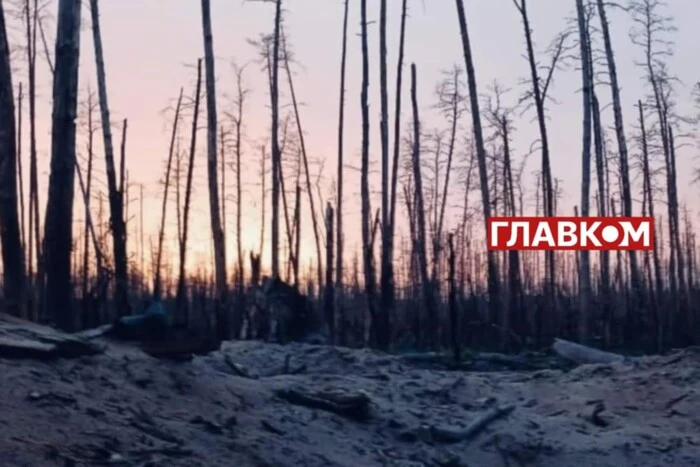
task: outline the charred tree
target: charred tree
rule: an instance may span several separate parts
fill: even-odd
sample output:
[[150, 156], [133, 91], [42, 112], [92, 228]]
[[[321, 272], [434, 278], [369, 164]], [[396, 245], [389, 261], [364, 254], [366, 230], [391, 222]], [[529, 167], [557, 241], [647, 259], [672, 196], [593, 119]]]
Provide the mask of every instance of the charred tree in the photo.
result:
[[188, 165], [186, 178], [185, 197], [182, 218], [182, 238], [180, 243], [179, 260], [179, 269], [176, 302], [178, 313], [180, 318], [187, 322], [188, 317], [186, 279], [186, 258], [191, 197], [196, 146], [197, 124], [198, 120], [201, 95], [201, 70], [202, 60], [198, 58], [197, 73], [197, 81], [194, 102], [194, 106]]
[[[606, 10], [603, 0], [596, 0], [603, 38], [612, 98], [616, 137], [618, 145], [619, 167], [622, 189], [622, 215], [628, 217], [633, 215], [628, 149], [625, 134], [621, 100], [616, 67], [616, 63], [612, 46]], [[630, 273], [633, 296], [637, 305], [640, 306], [644, 303], [643, 299], [642, 280], [639, 270], [637, 256], [634, 250], [629, 250]]]
[[[540, 136], [542, 173], [542, 195], [544, 216], [550, 217], [554, 216], [555, 210], [554, 189], [551, 170], [549, 146], [545, 110], [545, 99], [555, 65], [553, 63], [546, 81], [542, 84], [539, 74], [533, 43], [527, 7], [526, 0], [513, 0], [516, 7], [520, 13], [524, 29], [529, 67], [531, 76], [532, 96], [535, 105]], [[545, 296], [550, 308], [554, 305], [555, 267], [555, 259], [554, 250], [545, 252], [545, 286]], [[542, 337], [539, 332], [538, 338]]]
[[401, 114], [403, 69], [407, 6], [407, 0], [403, 0], [402, 5], [398, 55], [395, 91], [394, 140], [393, 157], [391, 167], [391, 181], [389, 203], [388, 233], [386, 238], [387, 244], [386, 261], [383, 257], [383, 267], [386, 271], [382, 284], [383, 305], [390, 313], [395, 306], [396, 287], [393, 266], [394, 260], [395, 218], [397, 199], [397, 188], [401, 134]]
[[275, 0], [275, 18], [273, 44], [272, 69], [270, 70], [271, 76], [271, 112], [272, 118], [271, 129], [272, 185], [272, 195], [271, 248], [272, 274], [273, 278], [278, 278], [280, 274], [279, 257], [279, 212], [280, 190], [281, 154], [279, 146], [278, 132], [279, 128], [279, 86], [278, 82], [279, 68], [279, 58], [281, 18], [281, 0]]
[[[298, 104], [294, 87], [290, 65], [289, 52], [286, 43], [286, 37], [283, 32], [281, 36], [283, 57], [283, 62], [288, 81], [299, 141], [300, 148], [300, 153], [304, 169], [306, 189], [310, 208], [317, 258], [317, 276], [319, 285], [323, 284], [323, 263], [319, 222], [317, 218], [317, 214], [311, 182], [311, 177], [308, 158]], [[281, 172], [280, 177], [282, 178]]]
[[377, 311], [378, 322], [376, 328], [377, 348], [388, 351], [391, 337], [391, 325], [390, 318], [393, 312], [393, 270], [392, 265], [393, 241], [390, 220], [389, 161], [389, 135], [387, 59], [387, 0], [380, 0], [379, 40], [380, 96], [380, 114], [381, 176], [381, 238], [382, 236], [380, 275], [380, 304]]
[[[581, 217], [589, 217], [590, 189], [591, 136], [591, 101], [590, 96], [592, 79], [588, 62], [589, 54], [588, 47], [590, 43], [588, 33], [587, 20], [583, 0], [576, 0], [576, 6], [578, 23], [582, 84], [582, 108], [583, 112], [582, 153], [581, 210]], [[579, 284], [579, 340], [583, 343], [587, 341], [589, 333], [588, 327], [591, 290], [590, 277], [590, 258], [589, 251], [584, 249], [580, 253]]]
[[380, 331], [376, 328], [379, 324], [375, 302], [376, 284], [374, 258], [374, 245], [372, 241], [371, 228], [372, 219], [370, 201], [369, 176], [369, 98], [368, 94], [369, 82], [369, 67], [367, 21], [367, 0], [361, 0], [361, 38], [362, 60], [361, 113], [362, 111], [362, 139], [361, 162], [361, 211], [364, 284], [368, 309], [371, 319], [371, 342], [376, 345], [375, 335]]
[[[33, 0], [33, 9], [31, 0], [25, 0], [25, 12], [28, 76], [29, 129], [29, 149], [30, 153], [29, 172], [29, 216], [28, 223], [29, 237], [27, 242], [28, 248], [28, 284], [32, 291], [29, 315], [37, 319], [38, 308], [43, 292], [44, 279], [41, 258], [41, 244], [38, 189], [38, 175], [36, 129], [36, 47], [38, 15], [38, 0]], [[34, 278], [35, 257], [38, 273]], [[32, 285], [36, 285], [36, 289]]]
[[18, 197], [17, 174], [17, 156], [15, 118], [15, 105], [14, 101], [9, 48], [3, 7], [0, 1], [0, 190], [0, 244], [2, 251], [3, 279], [3, 294], [8, 312], [16, 316], [24, 316], [25, 310], [25, 260], [22, 245], [19, 216], [17, 205]]
[[[22, 148], [23, 98], [24, 98], [22, 81], [19, 84], [17, 102], [17, 120], [16, 143], [16, 177], [18, 186], [19, 208], [20, 236], [20, 242], [22, 249], [22, 254], [26, 262], [26, 244], [25, 215], [24, 174], [22, 162]], [[25, 276], [25, 287], [27, 285]]]
[[335, 308], [338, 315], [338, 328], [336, 333], [337, 343], [341, 345], [346, 345], [346, 322], [344, 300], [343, 262], [344, 246], [343, 211], [344, 161], [344, 139], [345, 93], [348, 19], [349, 7], [349, 0], [345, 0], [344, 7], [340, 77], [338, 136], [337, 187], [337, 202], [336, 257], [335, 282], [336, 304]]
[[130, 315], [130, 309], [128, 297], [127, 258], [126, 245], [126, 224], [124, 219], [123, 192], [118, 189], [115, 169], [110, 114], [107, 96], [106, 76], [99, 19], [98, 0], [90, 0], [93, 40], [95, 52], [99, 101], [100, 105], [105, 155], [106, 172], [109, 194], [110, 216], [110, 227], [112, 231], [115, 273], [115, 298], [118, 316]]
[[88, 327], [95, 317], [91, 314], [89, 294], [90, 252], [90, 231], [91, 227], [90, 218], [91, 195], [93, 174], [94, 146], [94, 134], [96, 130], [93, 121], [93, 114], [95, 107], [93, 100], [93, 93], [88, 90], [87, 113], [87, 127], [88, 137], [87, 146], [88, 158], [86, 172], [86, 181], [84, 189], [85, 193], [85, 212], [84, 210], [85, 219], [83, 245], [82, 286], [81, 296], [82, 302], [82, 313], [81, 326]]
[[236, 238], [237, 260], [236, 283], [236, 308], [234, 314], [234, 323], [233, 330], [235, 338], [240, 338], [244, 316], [245, 302], [244, 284], [245, 276], [245, 268], [242, 239], [242, 210], [243, 202], [242, 195], [243, 191], [242, 182], [242, 134], [245, 99], [248, 92], [244, 87], [243, 80], [244, 67], [236, 68], [236, 89], [235, 112], [233, 117], [235, 141], [235, 181], [236, 203]]
[[[644, 197], [646, 201], [648, 215], [655, 220], [655, 209], [653, 189], [649, 156], [649, 150], [643, 105], [640, 99], [638, 103], [640, 135], [640, 141], [642, 161], [642, 170]], [[658, 246], [659, 242], [655, 241], [652, 252], [652, 258], [655, 280], [649, 284], [650, 289], [656, 297], [662, 295], [664, 290], [660, 255]], [[656, 349], [659, 353], [663, 348], [664, 344], [664, 323], [661, 316], [661, 311], [657, 303], [652, 303], [652, 307], [656, 309], [654, 316], [656, 323]]]
[[[464, 7], [463, 0], [455, 0], [457, 9], [465, 65], [468, 81], [472, 119], [482, 199], [484, 226], [486, 230], [488, 219], [491, 215], [491, 211], [487, 165], [487, 159], [479, 108], [477, 85]], [[487, 253], [487, 273], [489, 304], [489, 314], [492, 318], [500, 316], [500, 283], [497, 260], [495, 255], [490, 249]]]
[[230, 338], [230, 326], [227, 310], [226, 255], [224, 234], [222, 227], [218, 185], [217, 166], [217, 119], [214, 59], [210, 4], [209, 0], [202, 0], [202, 23], [204, 40], [207, 107], [207, 169], [209, 194], [210, 224], [213, 239], [214, 249], [215, 281], [216, 292], [215, 309], [217, 336], [219, 340], [226, 340]]
[[53, 84], [52, 136], [51, 141], [51, 165], [45, 223], [46, 303], [59, 328], [70, 331], [75, 325], [72, 303], [73, 295], [71, 268], [72, 230], [76, 152], [76, 123], [79, 68], [81, 5], [80, 0], [59, 0], [55, 56], [56, 60]]
[[456, 267], [455, 269], [456, 257], [454, 243], [454, 234], [450, 233], [448, 237], [448, 308], [450, 324], [450, 341], [455, 362], [460, 362], [461, 358], [461, 347], [459, 331], [459, 319], [457, 301], [457, 291], [455, 275]]
[[176, 106], [170, 142], [169, 151], [165, 174], [163, 200], [161, 207], [161, 219], [158, 236], [158, 241], [156, 255], [154, 286], [153, 287], [153, 295], [155, 300], [160, 300], [162, 293], [162, 285], [161, 270], [163, 251], [163, 245], [165, 233], [165, 226], [167, 210], [168, 194], [170, 183], [170, 175], [172, 167], [173, 157], [175, 154], [175, 144], [178, 132], [178, 127], [183, 94], [183, 88], [181, 88]]
[[417, 99], [417, 86], [416, 65], [411, 63], [411, 95], [413, 119], [413, 141], [412, 160], [413, 176], [415, 184], [416, 210], [416, 244], [420, 276], [428, 323], [428, 343], [430, 347], [437, 345], [439, 341], [438, 331], [439, 326], [434, 293], [434, 288], [428, 272], [426, 224], [421, 165], [421, 136], [420, 123]]
[[333, 246], [334, 238], [334, 222], [333, 218], [334, 212], [331, 204], [327, 202], [326, 213], [326, 262], [324, 294], [324, 306], [323, 304], [325, 318], [329, 331], [331, 342], [335, 342], [335, 316], [334, 301], [333, 264], [333, 258], [334, 250]]

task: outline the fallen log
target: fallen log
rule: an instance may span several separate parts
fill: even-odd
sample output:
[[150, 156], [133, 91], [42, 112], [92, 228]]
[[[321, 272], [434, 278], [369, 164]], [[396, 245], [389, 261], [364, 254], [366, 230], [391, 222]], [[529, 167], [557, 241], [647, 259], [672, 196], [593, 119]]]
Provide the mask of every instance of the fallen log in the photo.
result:
[[0, 337], [0, 358], [21, 359], [29, 359], [48, 360], [56, 357], [56, 346], [51, 344], [47, 344], [20, 338], [6, 337]]
[[294, 389], [284, 389], [275, 391], [277, 396], [292, 404], [331, 412], [349, 419], [357, 421], [367, 421], [370, 417], [370, 398], [366, 393], [360, 392], [352, 394], [310, 393]]
[[96, 355], [105, 352], [104, 345], [91, 342], [69, 334], [65, 334], [55, 330], [36, 325], [0, 324], [0, 358], [30, 359], [77, 358], [84, 356]]
[[464, 428], [460, 429], [433, 426], [429, 429], [433, 439], [438, 442], [447, 443], [454, 443], [469, 440], [473, 438], [483, 431], [487, 426], [497, 420], [510, 414], [515, 408], [514, 404], [502, 407], [495, 407], [487, 411]]
[[143, 352], [155, 358], [161, 359], [182, 360], [188, 360], [195, 355], [206, 355], [212, 352], [220, 349], [221, 342], [211, 338], [173, 334], [164, 340], [160, 341], [142, 342], [140, 347]]
[[112, 324], [107, 324], [95, 328], [91, 328], [71, 334], [74, 336], [82, 339], [89, 340], [104, 336], [112, 331], [114, 327]]
[[562, 339], [556, 338], [551, 348], [560, 356], [577, 364], [604, 364], [625, 361], [625, 357], [621, 355], [589, 347]]

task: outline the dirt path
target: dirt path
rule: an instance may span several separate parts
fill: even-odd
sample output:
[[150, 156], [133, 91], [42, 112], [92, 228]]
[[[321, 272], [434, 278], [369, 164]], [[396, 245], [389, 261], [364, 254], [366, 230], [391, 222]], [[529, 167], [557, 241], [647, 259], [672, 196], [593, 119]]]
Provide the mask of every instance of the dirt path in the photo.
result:
[[[52, 362], [0, 359], [0, 466], [128, 465], [133, 466], [404, 466], [435, 466], [700, 466], [700, 352], [691, 350], [629, 363], [583, 366], [566, 373], [554, 369], [531, 372], [451, 372], [420, 369], [402, 363], [402, 359], [369, 351], [298, 345], [281, 346], [251, 342], [226, 343], [220, 352], [181, 363], [153, 359], [133, 348], [111, 345], [104, 355]], [[337, 392], [369, 400], [368, 420], [356, 420], [337, 410], [342, 403], [325, 402], [317, 409], [291, 403], [279, 396], [280, 391], [298, 390], [305, 393]], [[500, 416], [465, 440], [456, 441], [471, 423], [500, 408]]]

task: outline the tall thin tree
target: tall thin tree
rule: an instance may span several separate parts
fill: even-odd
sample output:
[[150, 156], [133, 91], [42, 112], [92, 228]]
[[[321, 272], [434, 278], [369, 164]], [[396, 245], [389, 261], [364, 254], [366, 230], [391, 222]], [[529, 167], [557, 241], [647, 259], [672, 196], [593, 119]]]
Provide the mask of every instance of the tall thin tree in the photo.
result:
[[371, 232], [371, 225], [372, 219], [370, 201], [369, 176], [369, 97], [368, 93], [369, 85], [369, 70], [367, 12], [367, 0], [361, 0], [361, 40], [362, 62], [361, 108], [362, 118], [361, 185], [361, 227], [363, 256], [364, 284], [369, 313], [372, 321], [371, 326], [372, 342], [377, 331], [377, 315], [375, 305], [375, 291], [376, 285], [374, 259], [373, 244]]
[[279, 217], [280, 185], [281, 163], [281, 155], [278, 136], [279, 126], [279, 83], [278, 85], [279, 65], [280, 29], [282, 19], [281, 12], [281, 4], [282, 0], [275, 0], [275, 18], [273, 42], [273, 49], [271, 77], [271, 137], [272, 177], [271, 181], [272, 185], [271, 246], [272, 276], [275, 278], [279, 277], [280, 270], [279, 253]]
[[337, 186], [337, 207], [336, 252], [335, 289], [337, 300], [335, 308], [338, 315], [338, 324], [336, 336], [340, 345], [345, 345], [345, 324], [343, 272], [344, 237], [343, 228], [343, 197], [344, 175], [344, 137], [345, 127], [344, 123], [345, 107], [345, 92], [348, 20], [349, 8], [349, 0], [345, 0], [344, 5], [340, 78], [338, 137]]
[[217, 337], [223, 341], [230, 337], [230, 329], [226, 305], [227, 301], [226, 266], [226, 254], [220, 207], [217, 170], [217, 119], [214, 59], [210, 4], [209, 0], [201, 0], [205, 58], [205, 70], [207, 105], [207, 169], [209, 193], [210, 223], [213, 238], [216, 292], [215, 311], [217, 322]]
[[0, 1], [0, 188], [0, 244], [2, 252], [3, 278], [3, 293], [8, 311], [12, 314], [19, 316], [23, 315], [25, 311], [25, 261], [23, 252], [17, 203], [18, 198], [16, 152], [15, 103], [14, 102], [9, 47], [3, 7]]
[[183, 94], [183, 88], [180, 88], [180, 91], [176, 106], [172, 132], [171, 136], [164, 183], [164, 190], [161, 211], [161, 219], [158, 236], [158, 241], [156, 253], [156, 261], [154, 266], [155, 272], [153, 291], [154, 300], [160, 300], [162, 292], [162, 285], [161, 270], [163, 251], [163, 245], [165, 233], [165, 226], [167, 209], [168, 195], [170, 184], [170, 175], [172, 167], [173, 157], [175, 154], [175, 146], [180, 116], [180, 112]]
[[[587, 21], [583, 0], [576, 0], [576, 6], [578, 23], [580, 54], [581, 58], [583, 127], [582, 154], [581, 209], [581, 216], [589, 217], [590, 185], [591, 139], [591, 101], [590, 96], [592, 79], [588, 62], [589, 53], [588, 49], [589, 43]], [[589, 304], [591, 291], [590, 278], [590, 258], [589, 251], [583, 249], [580, 253], [579, 288], [579, 304], [580, 308], [579, 327], [579, 338], [582, 342], [586, 341], [588, 334]]]
[[391, 332], [391, 324], [390, 319], [393, 307], [393, 291], [392, 244], [390, 223], [389, 150], [389, 123], [387, 61], [387, 0], [380, 0], [380, 19], [379, 23], [380, 53], [379, 63], [380, 73], [380, 113], [381, 173], [381, 234], [382, 238], [381, 253], [380, 288], [380, 305], [378, 310], [377, 337], [377, 347], [384, 350], [389, 348]]
[[106, 75], [99, 18], [98, 0], [90, 0], [93, 40], [95, 52], [98, 92], [101, 114], [106, 172], [108, 185], [110, 212], [110, 226], [112, 231], [115, 273], [115, 297], [117, 312], [121, 316], [130, 314], [130, 306], [128, 298], [127, 260], [126, 243], [126, 226], [124, 218], [123, 193], [117, 186], [117, 179], [115, 171], [114, 154], [109, 106], [106, 81]]
[[[486, 229], [488, 219], [491, 215], [491, 209], [488, 173], [487, 168], [487, 160], [482, 127], [476, 78], [468, 32], [463, 0], [455, 0], [456, 4], [466, 71], [467, 75], [474, 136], [482, 200], [484, 223]], [[500, 316], [500, 284], [497, 261], [494, 252], [489, 250], [487, 254], [487, 283], [489, 299], [489, 313], [491, 317]]]
[[73, 293], [71, 269], [72, 229], [76, 148], [76, 122], [79, 69], [81, 0], [59, 0], [55, 55], [56, 59], [53, 86], [53, 99], [51, 153], [51, 166], [45, 224], [46, 304], [59, 327], [68, 330], [75, 326], [72, 303]]
[[[617, 69], [610, 34], [606, 10], [603, 0], [596, 0], [603, 38], [612, 98], [615, 132], [618, 145], [619, 165], [619, 170], [622, 188], [622, 216], [633, 216], [631, 185], [629, 171], [628, 150], [625, 133], [620, 92], [620, 87], [618, 83]], [[642, 283], [637, 258], [636, 251], [629, 250], [630, 271], [633, 291], [638, 304], [642, 304]]]

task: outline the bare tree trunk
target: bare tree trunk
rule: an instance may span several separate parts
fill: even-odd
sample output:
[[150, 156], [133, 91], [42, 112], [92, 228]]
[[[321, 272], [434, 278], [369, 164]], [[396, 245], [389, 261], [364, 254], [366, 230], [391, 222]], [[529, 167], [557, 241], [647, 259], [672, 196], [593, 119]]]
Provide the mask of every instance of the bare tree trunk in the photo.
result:
[[382, 295], [387, 294], [382, 300], [386, 302], [381, 306], [386, 309], [390, 318], [395, 306], [395, 283], [393, 267], [394, 260], [395, 220], [398, 172], [400, 166], [399, 161], [401, 134], [401, 106], [404, 52], [407, 9], [407, 0], [402, 0], [402, 7], [397, 68], [395, 94], [394, 140], [392, 167], [389, 206], [388, 233], [386, 239], [387, 259], [382, 259], [382, 267], [386, 269], [386, 278], [391, 280], [382, 279]]
[[381, 156], [381, 233], [382, 237], [380, 283], [380, 305], [377, 311], [378, 322], [376, 328], [377, 348], [384, 350], [388, 350], [391, 338], [391, 317], [393, 313], [394, 300], [393, 281], [393, 237], [390, 224], [390, 220], [389, 161], [389, 133], [388, 128], [389, 122], [387, 70], [387, 36], [386, 32], [387, 18], [387, 0], [380, 0], [380, 16], [379, 25], [380, 47], [380, 105], [381, 109], [380, 132]]
[[[16, 148], [16, 170], [18, 187], [19, 203], [20, 240], [23, 256], [26, 262], [26, 241], [25, 218], [24, 176], [22, 161], [22, 125], [23, 121], [22, 117], [23, 101], [23, 87], [20, 81], [17, 102], [17, 125]], [[25, 277], [25, 288], [27, 286]]]
[[280, 191], [279, 174], [281, 170], [281, 156], [278, 139], [279, 119], [279, 102], [278, 89], [279, 55], [280, 37], [281, 15], [281, 0], [275, 0], [275, 18], [273, 52], [271, 76], [272, 74], [271, 96], [272, 118], [271, 130], [272, 146], [272, 218], [271, 229], [272, 243], [271, 248], [272, 274], [273, 278], [279, 278], [279, 205]]
[[[642, 169], [644, 181], [645, 198], [648, 204], [648, 212], [650, 217], [655, 219], [655, 215], [653, 189], [649, 159], [649, 154], [645, 122], [643, 107], [640, 99], [638, 103], [641, 146], [642, 152]], [[660, 297], [664, 292], [661, 266], [658, 246], [660, 242], [658, 240], [654, 242], [652, 254], [655, 280], [656, 296]], [[664, 322], [661, 316], [661, 311], [658, 303], [652, 305], [657, 311], [655, 316], [656, 320], [656, 344], [658, 353], [662, 351], [664, 344], [664, 337], [665, 333]], [[650, 288], [654, 291], [654, 285], [650, 284]]]
[[82, 310], [83, 316], [81, 321], [82, 327], [88, 327], [94, 318], [91, 314], [89, 295], [89, 279], [90, 265], [89, 261], [90, 253], [90, 220], [91, 214], [90, 210], [91, 200], [92, 179], [94, 152], [93, 147], [95, 129], [93, 122], [93, 94], [89, 90], [88, 99], [88, 140], [87, 144], [88, 158], [85, 188], [85, 212], [84, 210], [85, 220], [83, 246], [84, 253], [82, 271], [82, 289], [81, 294], [82, 302]]
[[333, 249], [334, 233], [333, 231], [334, 223], [333, 217], [334, 213], [331, 203], [327, 203], [326, 212], [326, 262], [324, 296], [324, 311], [326, 323], [328, 327], [331, 342], [335, 342], [335, 317], [334, 300], [333, 267], [333, 259], [334, 247]]
[[14, 101], [9, 48], [3, 6], [0, 2], [0, 188], [0, 244], [2, 252], [3, 278], [3, 296], [5, 300], [5, 307], [10, 314], [17, 316], [25, 316], [25, 260], [22, 245], [19, 216], [17, 206], [18, 193], [17, 180], [17, 154], [16, 150], [15, 105]]
[[[38, 0], [34, 0], [32, 9], [30, 5], [31, 0], [25, 0], [26, 39], [27, 45], [29, 114], [30, 140], [29, 220], [28, 225], [29, 234], [28, 245], [28, 283], [32, 295], [29, 313], [33, 318], [38, 318], [38, 309], [43, 293], [44, 278], [41, 263], [41, 244], [38, 191], [38, 173], [36, 139], [36, 27], [38, 19]], [[34, 282], [34, 252], [36, 259], [38, 272], [35, 285]]]
[[374, 337], [378, 331], [377, 326], [379, 325], [375, 303], [375, 292], [376, 284], [373, 245], [371, 235], [371, 218], [372, 220], [370, 201], [369, 178], [369, 98], [368, 94], [369, 82], [369, 71], [367, 25], [367, 0], [361, 0], [361, 28], [362, 58], [362, 83], [361, 98], [362, 120], [362, 144], [361, 167], [361, 186], [362, 240], [365, 288], [368, 310], [371, 318], [372, 344], [376, 344]]
[[687, 307], [686, 292], [685, 264], [682, 245], [680, 238], [680, 230], [679, 207], [677, 192], [676, 153], [674, 133], [672, 124], [667, 123], [668, 139], [668, 157], [666, 165], [667, 191], [669, 217], [671, 254], [672, 264], [671, 262], [672, 274], [677, 274], [678, 286], [678, 297], [676, 298], [679, 315], [679, 320], [681, 320], [680, 333], [679, 337], [683, 339], [682, 345], [690, 345], [692, 342], [692, 332], [689, 332], [689, 316]]
[[311, 183], [311, 179], [308, 160], [302, 126], [289, 62], [286, 44], [286, 37], [283, 33], [281, 36], [285, 70], [287, 75], [295, 117], [305, 175], [307, 194], [309, 200], [317, 257], [318, 265], [317, 270], [317, 274], [319, 285], [323, 284], [323, 265], [321, 249], [321, 243], [316, 208]]
[[[623, 116], [621, 108], [620, 88], [618, 84], [616, 64], [612, 47], [606, 12], [603, 0], [597, 0], [597, 8], [602, 30], [612, 96], [616, 138], [617, 136], [621, 180], [622, 184], [622, 216], [633, 216], [631, 188], [629, 176], [628, 150], [625, 136]], [[629, 250], [630, 269], [633, 293], [639, 305], [643, 303], [642, 283], [635, 250]]]
[[[512, 328], [519, 335], [525, 335], [525, 320], [523, 311], [522, 294], [522, 288], [520, 268], [521, 261], [520, 256], [520, 252], [516, 250], [510, 250], [508, 254], [509, 314], [504, 313], [503, 334], [502, 338], [505, 349], [509, 348], [508, 341]], [[509, 208], [506, 215], [517, 216], [516, 210], [510, 148], [509, 123], [507, 115], [503, 113], [500, 124], [503, 141], [505, 191], [504, 196], [506, 200], [506, 204]]]
[[[554, 216], [555, 211], [554, 200], [554, 190], [551, 171], [549, 148], [544, 102], [550, 76], [542, 89], [540, 84], [540, 80], [535, 55], [526, 3], [526, 0], [517, 0], [515, 4], [521, 14], [526, 40], [528, 60], [531, 74], [532, 92], [536, 109], [539, 128], [542, 159], [542, 180], [544, 216]], [[547, 302], [547, 308], [553, 308], [554, 304], [555, 266], [555, 259], [554, 250], [545, 252], [545, 259], [546, 283], [545, 294]], [[537, 319], [539, 327], [542, 319]], [[539, 331], [537, 339], [542, 339]]]
[[192, 128], [186, 184], [184, 206], [182, 218], [183, 218], [182, 240], [180, 244], [179, 259], [179, 272], [176, 303], [179, 316], [186, 321], [188, 316], [186, 286], [186, 258], [190, 205], [196, 146], [196, 142], [197, 126], [201, 94], [201, 70], [202, 60], [199, 58], [197, 68], [197, 81], [195, 95]]
[[118, 191], [122, 212], [121, 216], [124, 221], [123, 247], [126, 259], [125, 286], [128, 304], [129, 282], [128, 242], [129, 230], [128, 222], [129, 216], [129, 205], [130, 207], [129, 191], [130, 187], [129, 182], [129, 175], [126, 169], [126, 145], [127, 137], [128, 121], [125, 117], [122, 122], [122, 130], [120, 148], [120, 167], [119, 186]]
[[[578, 22], [582, 77], [583, 119], [582, 166], [581, 199], [581, 217], [589, 217], [590, 187], [591, 130], [591, 105], [590, 98], [592, 77], [590, 76], [589, 57], [590, 53], [588, 49], [589, 43], [587, 22], [584, 7], [583, 0], [576, 0], [576, 5]], [[590, 260], [589, 251], [584, 249], [580, 253], [579, 286], [579, 304], [580, 308], [579, 323], [579, 341], [585, 343], [588, 339], [589, 333], [588, 326], [591, 289], [590, 280]]]
[[217, 337], [221, 340], [226, 340], [230, 338], [230, 326], [227, 310], [226, 255], [223, 228], [222, 230], [217, 171], [217, 118], [213, 45], [210, 5], [209, 0], [202, 0], [202, 17], [205, 57], [207, 109], [207, 166], [211, 230], [214, 244], [214, 254], [216, 293], [215, 309]]
[[448, 237], [448, 245], [449, 249], [448, 258], [448, 306], [450, 321], [450, 339], [455, 361], [458, 362], [461, 360], [461, 351], [459, 329], [460, 326], [457, 305], [457, 292], [455, 278], [455, 259], [454, 236], [451, 232]]
[[[166, 169], [164, 184], [164, 190], [163, 199], [161, 207], [161, 220], [159, 229], [155, 268], [155, 276], [153, 289], [153, 295], [155, 300], [160, 300], [162, 293], [161, 265], [162, 263], [163, 247], [168, 198], [168, 194], [170, 183], [170, 174], [172, 166], [173, 155], [175, 154], [175, 145], [178, 129], [183, 93], [183, 88], [181, 87], [178, 99], [176, 106], [172, 132], [170, 141], [168, 159]], [[176, 209], [179, 211], [179, 205]]]
[[263, 144], [261, 147], [261, 217], [259, 245], [260, 257], [264, 249], [264, 247], [266, 212], [265, 205], [266, 207], [266, 199], [265, 168], [265, 162], [267, 158], [266, 153], [265, 147]]
[[[491, 214], [486, 154], [482, 129], [478, 98], [477, 86], [464, 8], [463, 0], [455, 0], [457, 9], [460, 28], [463, 52], [468, 80], [473, 127], [479, 172], [480, 184], [482, 199], [484, 223], [486, 229], [488, 219]], [[489, 313], [491, 317], [500, 316], [500, 289], [498, 267], [495, 256], [492, 251], [487, 251], [487, 258], [488, 270], [487, 274], [489, 302]]]
[[[589, 32], [587, 36], [588, 42], [587, 52], [589, 53], [587, 62], [591, 79], [590, 94], [590, 99], [595, 155], [596, 175], [598, 187], [598, 215], [604, 217], [608, 211], [607, 206], [609, 196], [607, 186], [607, 164], [604, 153], [605, 149], [605, 143], [602, 129], [600, 108], [596, 93], [594, 77], [595, 73], [592, 56], [592, 47], [590, 41], [590, 21], [588, 24]], [[610, 344], [611, 334], [611, 313], [610, 264], [610, 251], [601, 250], [600, 255], [600, 294], [602, 298], [602, 314], [605, 328], [604, 333], [606, 346]]]
[[411, 93], [413, 116], [413, 145], [412, 158], [413, 176], [415, 183], [416, 198], [417, 232], [416, 244], [423, 292], [428, 322], [428, 333], [429, 339], [428, 343], [431, 348], [439, 343], [438, 331], [439, 327], [437, 312], [434, 297], [434, 289], [428, 272], [425, 209], [423, 196], [420, 151], [421, 134], [417, 100], [417, 90], [416, 65], [411, 63]]
[[[123, 191], [118, 190], [115, 170], [110, 115], [107, 96], [106, 76], [99, 19], [98, 0], [90, 0], [93, 39], [95, 52], [98, 88], [104, 143], [106, 170], [109, 194], [110, 214], [110, 224], [113, 236], [113, 245], [115, 268], [115, 299], [118, 316], [130, 315], [130, 305], [128, 299], [127, 258], [126, 247], [126, 226], [123, 215]], [[58, 69], [58, 50], [56, 63]]]
[[339, 315], [338, 329], [336, 335], [338, 344], [346, 346], [346, 322], [344, 300], [343, 264], [344, 244], [343, 216], [344, 152], [344, 132], [345, 92], [348, 18], [349, 8], [349, 0], [345, 0], [344, 11], [340, 77], [339, 117], [338, 126], [338, 152], [337, 175], [337, 212], [336, 267], [335, 290], [337, 299], [336, 310]]
[[294, 287], [298, 289], [300, 281], [300, 262], [301, 228], [301, 185], [297, 182], [296, 186], [294, 216], [294, 222], [293, 222], [295, 231], [294, 235], [295, 243], [293, 249], [293, 265]]
[[70, 330], [75, 326], [72, 304], [73, 296], [70, 259], [72, 244], [72, 231], [76, 146], [76, 126], [75, 121], [77, 110], [78, 78], [80, 43], [80, 24], [81, 2], [77, 0], [59, 0], [56, 42], [56, 65], [53, 86], [52, 137], [51, 164], [45, 225], [46, 259], [46, 304], [50, 307], [57, 324], [61, 329]]
[[438, 276], [438, 270], [441, 260], [443, 226], [447, 204], [447, 199], [455, 149], [458, 124], [460, 113], [459, 106], [460, 102], [459, 87], [459, 69], [456, 68], [454, 72], [453, 81], [454, 88], [451, 96], [450, 123], [451, 127], [450, 132], [447, 155], [447, 163], [443, 187], [439, 204], [437, 203], [438, 191], [438, 183], [437, 170], [439, 163], [440, 150], [436, 150], [436, 160], [437, 164], [435, 177], [436, 185], [435, 191], [436, 195], [435, 208], [437, 212], [436, 228], [433, 237], [433, 263], [431, 279], [436, 289], [436, 294], [440, 295]]
[[[245, 308], [245, 296], [244, 289], [245, 271], [242, 241], [242, 208], [243, 204], [242, 197], [242, 167], [241, 163], [242, 151], [242, 133], [243, 117], [245, 97], [247, 93], [243, 86], [243, 68], [238, 68], [236, 72], [237, 95], [236, 102], [236, 113], [234, 118], [235, 136], [235, 160], [236, 182], [236, 236], [237, 262], [238, 266], [237, 271], [236, 295], [237, 299], [234, 323], [234, 336], [240, 339], [244, 316], [246, 315]], [[264, 183], [264, 173], [262, 179]], [[264, 218], [262, 221], [264, 226]]]
[[227, 232], [226, 215], [226, 150], [226, 133], [222, 124], [219, 131], [220, 155], [219, 160], [221, 175], [220, 200], [221, 200], [221, 219], [222, 231], [224, 246], [227, 242], [226, 230]]

